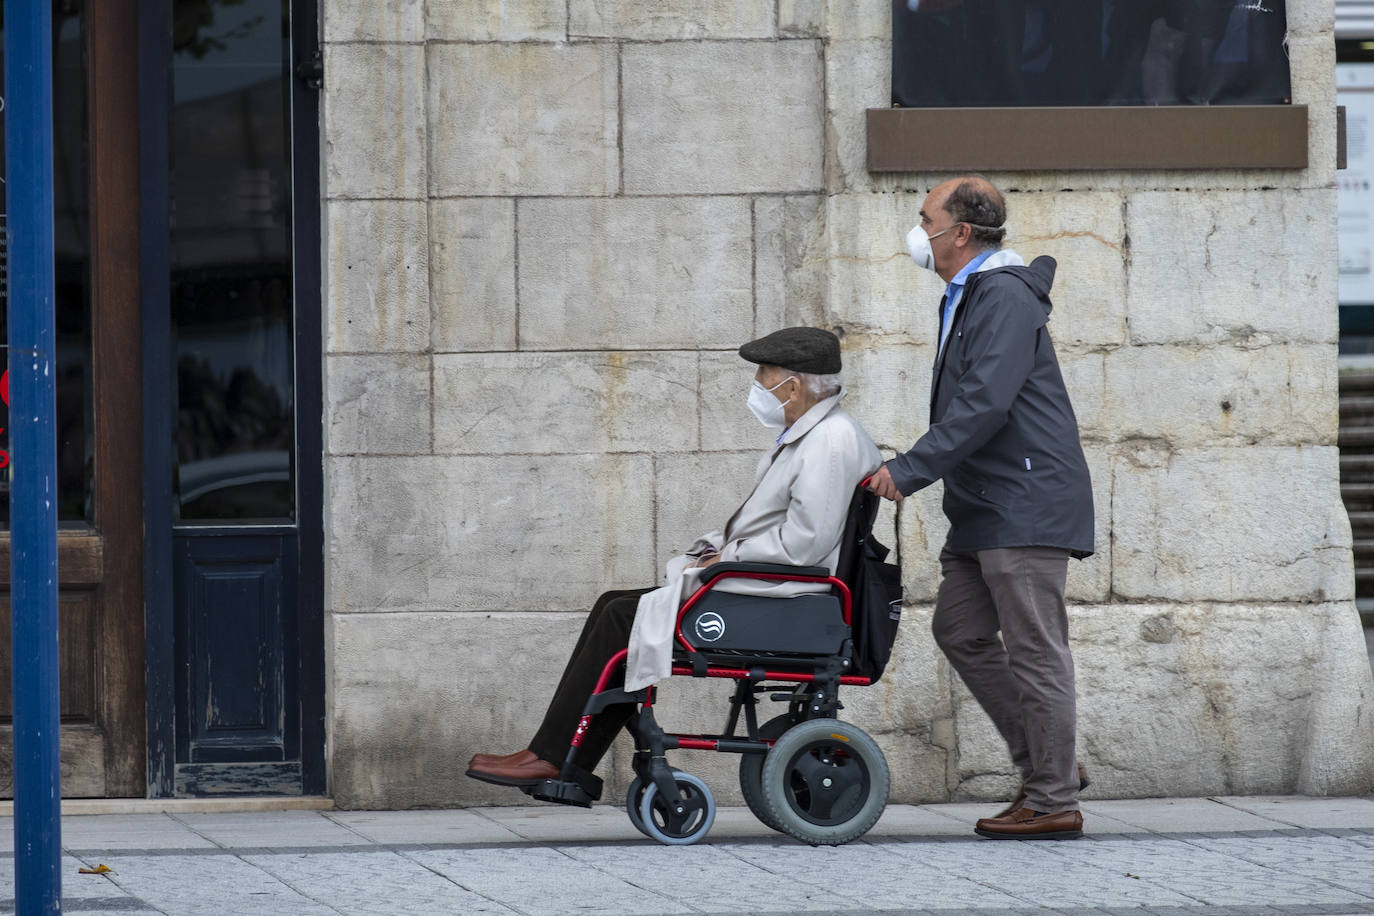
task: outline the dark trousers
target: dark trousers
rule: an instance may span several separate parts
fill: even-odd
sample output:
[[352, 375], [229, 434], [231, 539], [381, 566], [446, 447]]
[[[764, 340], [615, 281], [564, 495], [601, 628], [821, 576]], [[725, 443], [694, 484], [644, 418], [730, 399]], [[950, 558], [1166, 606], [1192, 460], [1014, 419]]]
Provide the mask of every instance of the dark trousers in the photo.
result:
[[932, 622], [934, 637], [953, 667], [1005, 739], [1013, 761], [1023, 777], [1028, 806], [1037, 811], [1053, 813], [1077, 809], [1075, 675], [1068, 639], [1068, 624], [1064, 597], [1069, 552], [1060, 549], [1030, 547], [986, 550], [968, 554], [941, 552], [942, 578]]
[[[640, 596], [651, 589], [608, 591], [597, 599], [586, 621], [550, 703], [542, 724], [528, 746], [542, 760], [562, 766], [584, 708], [608, 660], [617, 652], [627, 647]], [[617, 704], [608, 707], [593, 718], [575, 758], [575, 764], [590, 772], [595, 768], [635, 709], [634, 704]], [[623, 686], [623, 665], [607, 686]]]

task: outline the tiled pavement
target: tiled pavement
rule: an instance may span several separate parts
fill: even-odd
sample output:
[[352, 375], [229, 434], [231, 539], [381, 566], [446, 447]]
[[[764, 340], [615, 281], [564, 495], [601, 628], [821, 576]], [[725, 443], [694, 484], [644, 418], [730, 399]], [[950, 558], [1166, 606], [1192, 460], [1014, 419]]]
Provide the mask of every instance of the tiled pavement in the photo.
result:
[[[722, 809], [707, 841], [694, 847], [664, 847], [639, 837], [620, 808], [535, 807], [393, 812], [296, 811], [85, 815], [63, 817], [63, 910], [76, 913], [257, 914], [710, 913], [1177, 914], [1374, 914], [1374, 800], [1286, 797], [1101, 801], [1084, 803], [1087, 837], [1079, 842], [1006, 843], [977, 840], [969, 831], [974, 818], [989, 813], [990, 805], [891, 806], [869, 836], [842, 848], [810, 848], [768, 831], [745, 809]], [[78, 868], [102, 864], [114, 870], [106, 876], [79, 875]], [[13, 822], [0, 818], [0, 842], [10, 849]], [[0, 865], [13, 888], [13, 861], [7, 857]], [[0, 912], [14, 912], [13, 898], [0, 901]]]

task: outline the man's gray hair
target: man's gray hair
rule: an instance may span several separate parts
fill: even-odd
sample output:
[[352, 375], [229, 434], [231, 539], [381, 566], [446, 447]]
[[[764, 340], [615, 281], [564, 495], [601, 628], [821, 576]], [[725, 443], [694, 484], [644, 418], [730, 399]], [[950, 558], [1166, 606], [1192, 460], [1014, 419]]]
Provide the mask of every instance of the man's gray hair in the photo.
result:
[[810, 395], [818, 400], [822, 400], [839, 392], [842, 386], [840, 374], [812, 374], [799, 372], [795, 373], [804, 388]]

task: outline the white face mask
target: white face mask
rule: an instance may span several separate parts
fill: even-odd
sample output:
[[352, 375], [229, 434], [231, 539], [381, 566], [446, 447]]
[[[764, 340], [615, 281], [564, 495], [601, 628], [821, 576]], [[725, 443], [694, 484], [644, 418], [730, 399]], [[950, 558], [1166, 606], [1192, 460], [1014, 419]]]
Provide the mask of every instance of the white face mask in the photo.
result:
[[909, 232], [906, 238], [906, 243], [911, 257], [918, 267], [929, 270], [935, 270], [932, 248], [930, 242], [962, 224], [956, 223], [932, 236], [928, 235], [922, 226], [918, 225]]
[[789, 376], [771, 388], [765, 388], [757, 380], [752, 383], [748, 394], [747, 405], [750, 410], [765, 427], [772, 429], [782, 429], [786, 425], [785, 414], [785, 404], [791, 401], [781, 402], [771, 393], [795, 376]]

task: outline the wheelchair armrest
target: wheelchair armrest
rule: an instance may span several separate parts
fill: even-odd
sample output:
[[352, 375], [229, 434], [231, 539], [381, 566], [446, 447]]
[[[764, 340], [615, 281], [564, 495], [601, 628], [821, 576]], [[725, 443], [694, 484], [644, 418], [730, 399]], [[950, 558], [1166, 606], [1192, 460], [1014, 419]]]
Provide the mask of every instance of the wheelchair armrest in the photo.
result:
[[830, 576], [830, 571], [824, 567], [804, 567], [756, 562], [719, 562], [705, 569], [702, 575], [701, 584], [709, 583], [722, 574], [729, 572], [813, 577], [825, 578]]

